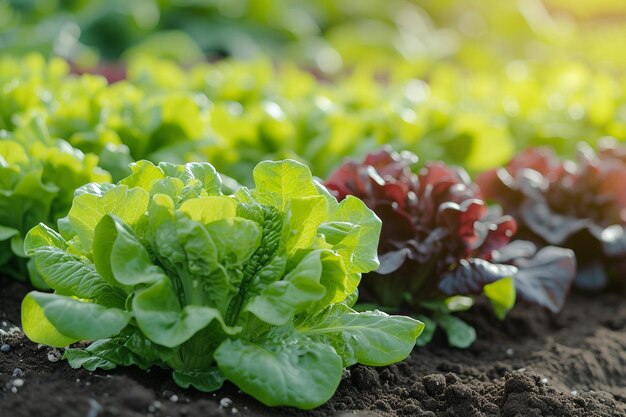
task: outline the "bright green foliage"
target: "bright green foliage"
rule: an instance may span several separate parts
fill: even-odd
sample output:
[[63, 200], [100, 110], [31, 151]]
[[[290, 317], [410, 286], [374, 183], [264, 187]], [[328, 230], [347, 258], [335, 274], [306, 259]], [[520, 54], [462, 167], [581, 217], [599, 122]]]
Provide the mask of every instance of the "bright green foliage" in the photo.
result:
[[516, 299], [516, 293], [513, 279], [511, 277], [507, 277], [486, 285], [483, 289], [484, 294], [489, 300], [493, 308], [496, 315], [499, 319], [504, 319], [508, 311], [509, 311], [514, 307]]
[[178, 165], [141, 161], [131, 166], [132, 174], [117, 184], [89, 185], [78, 189], [68, 216], [60, 221], [60, 234], [41, 223], [27, 234], [25, 245], [43, 279], [55, 294], [31, 293], [25, 298], [22, 321], [25, 333], [34, 341], [64, 347], [77, 340], [95, 341], [86, 349], [66, 349], [66, 357], [73, 367], [110, 369], [118, 365], [163, 366], [171, 368], [177, 385], [209, 391], [219, 388], [226, 378], [265, 404], [314, 408], [329, 399], [339, 384], [343, 368], [354, 364], [385, 365], [405, 359], [424, 325], [408, 317], [394, 317], [378, 311], [357, 313], [350, 308], [361, 274], [378, 267], [377, 246], [381, 222], [360, 200], [349, 197], [340, 204], [313, 180], [309, 170], [298, 162], [261, 162], [254, 170], [255, 189], [241, 188], [233, 195], [222, 195], [220, 177], [209, 163]]
[[331, 83], [317, 79], [311, 73], [286, 62], [276, 66], [269, 61], [242, 62], [227, 60], [185, 68], [167, 61], [143, 58], [130, 60], [127, 67], [127, 79], [109, 85], [103, 77], [91, 75], [71, 76], [67, 62], [57, 59], [47, 62], [37, 54], [20, 59], [0, 58], [0, 129], [12, 131], [21, 127], [33, 112], [41, 113], [52, 137], [62, 138], [81, 151], [98, 155], [101, 166], [118, 179], [128, 176], [128, 163], [142, 158], [157, 162], [185, 163], [192, 161], [209, 161], [222, 173], [246, 185], [252, 185], [251, 172], [258, 161], [291, 158], [307, 163], [315, 175], [325, 177], [348, 156], [359, 158], [372, 149], [387, 144], [419, 154], [421, 160], [439, 160], [466, 167], [471, 173], [495, 167], [507, 162], [516, 151], [530, 145], [551, 144], [562, 154], [572, 155], [579, 140], [594, 143], [600, 136], [613, 136], [626, 141], [626, 123], [619, 112], [626, 100], [626, 85], [613, 72], [574, 63], [543, 64], [518, 60], [506, 66], [506, 71], [466, 72], [455, 65], [438, 63], [427, 68], [398, 66], [389, 69], [388, 81], [382, 84], [375, 73], [366, 66], [335, 76]]
[[[93, 181], [110, 181], [110, 175], [97, 167], [98, 158], [90, 154], [85, 155], [65, 142], [51, 139], [39, 116], [33, 116], [21, 127], [11, 133], [0, 131], [0, 266], [4, 272], [23, 279], [28, 275], [26, 269], [26, 256], [23, 250], [23, 239], [28, 230], [41, 222], [54, 227], [58, 218], [66, 215], [71, 205], [75, 188]], [[41, 285], [34, 270], [28, 266], [35, 285]]]
[[574, 154], [577, 141], [595, 142], [598, 137], [609, 135], [626, 141], [626, 128], [619, 117], [615, 117], [626, 96], [625, 84], [610, 72], [579, 64], [537, 63], [518, 61], [509, 64], [505, 72], [467, 72], [453, 65], [436, 63], [427, 71], [417, 68], [390, 67], [388, 84], [381, 84], [367, 67], [356, 67], [353, 72], [336, 76], [331, 83], [321, 82], [309, 73], [286, 63], [276, 68], [268, 61], [242, 62], [226, 60], [209, 65], [197, 65], [187, 72], [174, 65], [156, 59], [131, 62], [128, 73], [129, 81], [143, 90], [191, 91], [211, 100], [208, 124], [214, 138], [186, 148], [176, 161], [184, 162], [186, 158], [211, 161], [220, 171], [248, 185], [251, 181], [250, 173], [257, 160], [291, 158], [306, 162], [315, 174], [324, 177], [347, 156], [357, 158], [374, 148], [387, 144], [416, 153], [422, 161], [439, 160], [463, 166], [472, 172], [498, 166], [510, 159], [515, 151], [531, 145], [549, 144], [565, 155]]
[[127, 165], [134, 160], [149, 159], [156, 161], [193, 160], [188, 150], [198, 148], [197, 140], [210, 142], [207, 108], [209, 104], [207, 99], [190, 91], [177, 90], [164, 94], [162, 90], [144, 91], [133, 84], [125, 82], [109, 85], [104, 77], [91, 75], [73, 76], [69, 74], [69, 66], [64, 60], [54, 59], [47, 63], [40, 55], [32, 54], [20, 59], [0, 58], [0, 83], [4, 84], [0, 98], [0, 129], [12, 131], [22, 126], [32, 112], [40, 113], [52, 137], [64, 139], [74, 147], [86, 152], [94, 153], [100, 157], [100, 165], [118, 179], [128, 175]]

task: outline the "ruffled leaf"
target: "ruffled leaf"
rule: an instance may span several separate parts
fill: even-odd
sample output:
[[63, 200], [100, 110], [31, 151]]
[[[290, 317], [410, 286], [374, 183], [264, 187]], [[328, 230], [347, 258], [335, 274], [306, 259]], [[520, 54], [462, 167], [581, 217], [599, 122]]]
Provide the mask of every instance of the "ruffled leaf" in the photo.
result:
[[342, 359], [332, 347], [323, 342], [316, 342], [304, 336], [293, 333], [266, 338], [253, 342], [242, 339], [228, 339], [223, 342], [214, 354], [219, 368], [228, 380], [232, 381], [243, 391], [269, 406], [289, 406], [307, 409], [313, 408], [329, 400], [335, 391], [341, 379], [343, 366]]

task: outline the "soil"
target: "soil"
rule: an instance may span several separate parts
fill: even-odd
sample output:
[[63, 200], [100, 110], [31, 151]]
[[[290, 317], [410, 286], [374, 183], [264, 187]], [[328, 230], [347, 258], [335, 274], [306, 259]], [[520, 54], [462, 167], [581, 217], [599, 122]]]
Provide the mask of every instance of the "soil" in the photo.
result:
[[265, 407], [230, 384], [211, 395], [175, 387], [167, 370], [155, 369], [145, 372], [130, 367], [106, 372], [90, 372], [72, 369], [63, 361], [56, 361], [60, 352], [30, 342], [13, 327], [19, 323], [19, 302], [28, 289], [27, 285], [0, 278], [0, 344], [7, 343], [11, 349], [7, 352], [0, 351], [0, 417], [129, 417], [296, 416], [301, 417], [346, 416], [455, 416], [462, 417], [485, 416], [523, 417], [544, 416], [626, 416], [626, 298], [611, 294], [588, 296], [573, 294], [562, 312], [556, 315], [531, 307], [514, 310], [504, 322], [498, 321], [485, 306], [478, 306], [463, 318], [477, 328], [478, 340], [469, 350], [448, 349], [442, 335], [437, 334], [431, 346], [416, 349], [406, 361], [389, 367], [375, 368], [356, 366], [346, 371], [336, 395], [324, 406], [310, 411]]

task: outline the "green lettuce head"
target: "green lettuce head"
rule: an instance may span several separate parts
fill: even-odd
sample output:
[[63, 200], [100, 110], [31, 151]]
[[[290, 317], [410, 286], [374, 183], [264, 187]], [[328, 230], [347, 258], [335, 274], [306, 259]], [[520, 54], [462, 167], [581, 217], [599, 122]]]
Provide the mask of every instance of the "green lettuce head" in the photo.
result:
[[410, 318], [389, 316], [379, 311], [357, 313], [351, 309], [362, 273], [378, 268], [377, 247], [381, 221], [359, 200], [350, 196], [340, 203], [315, 181], [307, 167], [292, 160], [259, 163], [253, 173], [256, 189], [241, 188], [233, 195], [222, 195], [220, 175], [207, 163], [172, 164], [141, 161], [131, 166], [132, 174], [117, 184], [90, 184], [77, 190], [69, 215], [59, 222], [60, 234], [41, 223], [27, 234], [25, 248], [53, 294], [31, 292], [23, 302], [23, 328], [33, 341], [63, 348], [81, 339], [95, 342], [85, 349], [66, 349], [65, 356], [73, 367], [110, 369], [118, 365], [171, 367], [176, 384], [211, 392], [229, 380], [265, 404], [313, 408], [327, 401], [338, 387], [344, 367], [358, 363], [377, 366], [400, 361], [408, 355], [424, 325]]
[[[34, 117], [14, 132], [0, 131], [0, 266], [4, 272], [21, 279], [27, 276], [26, 265], [26, 256], [23, 250], [24, 235], [39, 222], [52, 226], [58, 218], [66, 215], [72, 203], [74, 190], [80, 186], [95, 181], [110, 181], [110, 175], [98, 167], [98, 159], [95, 155], [83, 153], [71, 147], [67, 142], [51, 139], [40, 117]], [[42, 286], [30, 263], [29, 268], [34, 284]]]

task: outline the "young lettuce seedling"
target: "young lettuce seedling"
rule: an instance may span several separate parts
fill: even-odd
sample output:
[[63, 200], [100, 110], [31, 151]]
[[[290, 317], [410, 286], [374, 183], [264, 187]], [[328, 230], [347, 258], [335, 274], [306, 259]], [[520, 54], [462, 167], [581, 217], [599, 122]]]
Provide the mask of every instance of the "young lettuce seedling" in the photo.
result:
[[30, 292], [23, 302], [23, 328], [28, 337], [37, 342], [64, 348], [79, 340], [95, 341], [87, 349], [66, 349], [65, 357], [73, 367], [112, 369], [116, 366], [169, 367], [178, 385], [211, 392], [229, 380], [265, 404], [313, 408], [329, 400], [339, 384], [343, 368], [358, 363], [377, 366], [401, 361], [410, 353], [424, 324], [409, 317], [391, 316], [379, 311], [356, 312], [351, 308], [362, 273], [376, 269], [380, 221], [358, 198], [349, 197], [338, 203], [324, 187], [314, 181], [308, 168], [294, 161], [262, 162], [254, 170], [255, 189], [240, 188], [233, 196], [222, 195], [220, 175], [207, 163], [179, 165], [141, 161], [131, 165], [132, 174], [117, 184], [90, 184], [79, 189], [67, 217], [59, 221], [59, 234], [42, 223], [27, 234], [25, 248], [53, 293]]
[[384, 149], [368, 155], [362, 163], [348, 162], [336, 170], [325, 183], [340, 201], [354, 195], [363, 200], [382, 220], [382, 232], [378, 249], [381, 266], [364, 279], [363, 284], [370, 299], [381, 305], [397, 309], [407, 308], [417, 313], [430, 312], [419, 316], [426, 324], [426, 331], [418, 343], [427, 343], [438, 325], [447, 332], [449, 344], [459, 347], [468, 347], [476, 337], [474, 329], [450, 313], [469, 309], [472, 305], [471, 295], [482, 293], [489, 299], [497, 315], [502, 319], [518, 300], [540, 305], [552, 311], [558, 311], [562, 306], [574, 276], [575, 264], [573, 253], [567, 249], [546, 247], [538, 251], [533, 243], [526, 241], [510, 241], [516, 230], [516, 222], [511, 216], [501, 216], [495, 208], [489, 209], [483, 200], [479, 190], [464, 170], [447, 166], [442, 163], [427, 163], [417, 175], [412, 170], [418, 158], [409, 152], [397, 153]]

